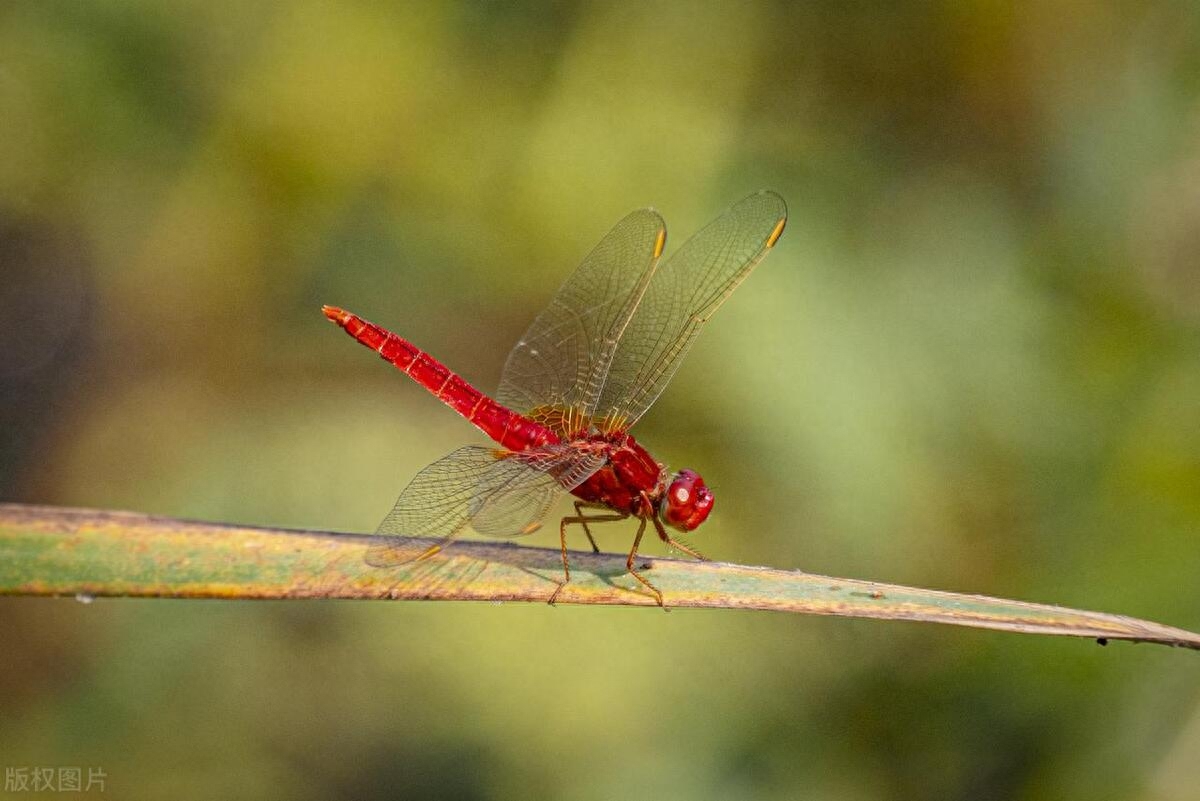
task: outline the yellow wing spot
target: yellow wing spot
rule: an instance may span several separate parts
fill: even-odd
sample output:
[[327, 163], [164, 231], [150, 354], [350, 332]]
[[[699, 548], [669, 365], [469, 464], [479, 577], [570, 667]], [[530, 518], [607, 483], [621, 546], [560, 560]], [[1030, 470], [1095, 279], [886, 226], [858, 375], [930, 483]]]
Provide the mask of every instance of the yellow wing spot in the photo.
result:
[[421, 561], [431, 557], [439, 553], [442, 549], [442, 545], [434, 545], [429, 548], [418, 556], [415, 561]]
[[542, 524], [536, 521], [528, 524], [520, 530], [522, 535], [526, 535], [534, 532], [541, 528]]
[[786, 218], [782, 218], [777, 223], [767, 240], [766, 247], [768, 250], [774, 246], [781, 235], [786, 224]]
[[653, 256], [656, 259], [660, 257], [665, 247], [666, 233], [666, 229], [660, 227], [656, 240]]

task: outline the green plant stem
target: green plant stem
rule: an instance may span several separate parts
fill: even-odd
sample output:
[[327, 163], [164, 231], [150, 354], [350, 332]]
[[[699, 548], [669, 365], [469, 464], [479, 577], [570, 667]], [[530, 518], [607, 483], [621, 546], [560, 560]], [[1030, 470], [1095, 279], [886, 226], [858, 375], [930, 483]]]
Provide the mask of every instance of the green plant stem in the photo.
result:
[[[215, 524], [121, 512], [0, 504], [0, 594], [46, 596], [119, 596], [248, 599], [298, 599], [329, 598], [439, 600], [546, 601], [562, 579], [561, 560], [558, 550], [517, 546], [510, 543], [463, 541], [432, 558], [388, 568], [371, 567], [362, 556], [375, 538], [361, 535]], [[1133, 618], [1045, 605], [743, 565], [645, 557], [645, 574], [662, 590], [669, 607], [717, 607], [944, 623], [1021, 632], [1158, 643], [1200, 650], [1200, 634]], [[572, 580], [558, 595], [558, 604], [657, 606], [626, 571], [624, 555], [571, 553]]]

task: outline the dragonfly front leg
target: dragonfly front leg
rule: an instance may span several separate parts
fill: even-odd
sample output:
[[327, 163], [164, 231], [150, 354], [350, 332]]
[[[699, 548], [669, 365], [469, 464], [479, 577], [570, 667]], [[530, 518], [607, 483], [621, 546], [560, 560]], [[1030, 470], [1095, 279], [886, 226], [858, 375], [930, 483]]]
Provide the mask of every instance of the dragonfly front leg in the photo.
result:
[[653, 520], [657, 533], [661, 540], [672, 547], [676, 548], [701, 561], [711, 561], [693, 547], [671, 537], [659, 517], [647, 494], [642, 492], [643, 505], [648, 516]]
[[560, 540], [564, 579], [556, 588], [548, 600], [549, 604], [553, 605], [562, 589], [570, 580], [570, 574], [566, 534], [566, 527], [571, 524], [580, 524], [586, 533], [595, 553], [600, 553], [599, 549], [588, 527], [588, 522], [613, 522], [626, 519], [629, 515], [620, 513], [587, 516], [583, 514], [583, 508], [609, 508], [602, 505], [583, 502], [575, 502], [576, 516], [563, 517], [560, 523]]
[[656, 514], [653, 518], [656, 529], [660, 539], [672, 547], [676, 548], [701, 561], [711, 561], [693, 547], [671, 537]]

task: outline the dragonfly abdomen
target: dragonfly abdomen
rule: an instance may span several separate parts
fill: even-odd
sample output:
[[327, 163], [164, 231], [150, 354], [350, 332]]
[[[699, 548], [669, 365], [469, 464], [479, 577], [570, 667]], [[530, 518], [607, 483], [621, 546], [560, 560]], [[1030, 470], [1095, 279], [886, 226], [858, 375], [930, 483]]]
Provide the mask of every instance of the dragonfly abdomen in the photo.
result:
[[521, 451], [559, 439], [547, 428], [501, 405], [478, 390], [435, 358], [398, 335], [337, 307], [323, 306], [325, 315], [363, 345], [378, 352], [381, 358], [395, 366], [502, 446], [510, 450]]

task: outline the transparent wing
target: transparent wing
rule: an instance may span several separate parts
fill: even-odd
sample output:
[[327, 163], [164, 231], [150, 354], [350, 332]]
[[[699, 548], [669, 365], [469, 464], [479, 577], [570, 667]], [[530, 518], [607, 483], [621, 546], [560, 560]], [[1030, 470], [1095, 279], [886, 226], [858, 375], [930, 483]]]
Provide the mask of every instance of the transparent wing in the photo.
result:
[[501, 404], [525, 414], [565, 435], [584, 428], [600, 397], [606, 375], [620, 339], [647, 286], [665, 242], [665, 225], [656, 211], [645, 209], [630, 213], [607, 234], [557, 292], [548, 307], [533, 322], [508, 356], [496, 398]]
[[494, 537], [508, 537], [531, 533], [541, 527], [541, 522], [555, 498], [561, 490], [554, 478], [542, 472], [516, 481], [479, 502], [478, 508], [473, 511], [470, 520], [470, 527], [479, 533]]
[[[463, 446], [426, 467], [404, 489], [394, 507], [375, 532], [382, 540], [369, 548], [365, 561], [376, 566], [391, 566], [435, 554], [470, 523], [477, 531], [494, 536], [512, 536], [535, 531], [556, 495], [574, 488], [599, 468], [604, 458], [561, 445], [520, 453], [482, 446]], [[410, 539], [415, 537], [438, 539], [433, 547]]]
[[787, 208], [781, 196], [764, 190], [741, 200], [687, 241], [680, 249], [658, 266], [620, 340], [594, 414], [598, 428], [607, 432], [632, 426], [664, 390], [704, 324], [776, 242], [786, 222]]

